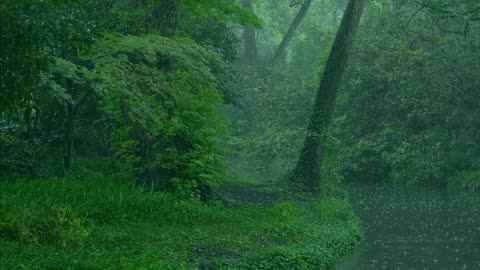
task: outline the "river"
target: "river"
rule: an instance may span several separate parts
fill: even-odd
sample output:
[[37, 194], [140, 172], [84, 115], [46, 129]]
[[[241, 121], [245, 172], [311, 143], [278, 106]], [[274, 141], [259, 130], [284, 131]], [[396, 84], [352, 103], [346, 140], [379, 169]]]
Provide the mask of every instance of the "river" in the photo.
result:
[[364, 230], [364, 238], [360, 246], [353, 253], [337, 266], [334, 270], [373, 270], [377, 269], [400, 270], [437, 270], [480, 269], [480, 197], [479, 193], [453, 192], [431, 188], [406, 187], [400, 188], [377, 183], [349, 183], [348, 188], [355, 210], [362, 222]]

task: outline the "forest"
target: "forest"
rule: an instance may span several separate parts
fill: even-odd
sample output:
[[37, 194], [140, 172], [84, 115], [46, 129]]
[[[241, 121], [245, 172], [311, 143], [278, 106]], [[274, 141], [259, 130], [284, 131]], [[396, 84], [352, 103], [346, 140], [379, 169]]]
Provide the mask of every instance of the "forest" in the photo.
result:
[[192, 270], [234, 269], [342, 270], [409, 269], [480, 269], [480, 80], [480, 2], [474, 0], [40, 0], [2, 0], [0, 10], [0, 269], [152, 269]]

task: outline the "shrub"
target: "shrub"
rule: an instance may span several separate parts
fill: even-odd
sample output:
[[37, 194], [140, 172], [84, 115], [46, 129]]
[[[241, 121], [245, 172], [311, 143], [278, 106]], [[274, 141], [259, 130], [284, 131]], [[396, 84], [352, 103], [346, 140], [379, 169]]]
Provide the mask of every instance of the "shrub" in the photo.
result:
[[2, 211], [3, 220], [0, 224], [0, 235], [8, 239], [17, 240], [24, 243], [43, 244], [52, 244], [64, 247], [68, 245], [83, 245], [90, 232], [87, 219], [79, 215], [69, 206], [52, 205], [51, 207], [41, 207], [31, 204], [26, 207], [8, 211]]

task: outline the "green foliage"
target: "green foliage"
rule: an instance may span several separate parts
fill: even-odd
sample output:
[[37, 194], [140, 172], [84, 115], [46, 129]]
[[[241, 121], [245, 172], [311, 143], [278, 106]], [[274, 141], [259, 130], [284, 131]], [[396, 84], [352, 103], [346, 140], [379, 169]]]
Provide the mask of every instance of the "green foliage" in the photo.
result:
[[359, 241], [359, 226], [346, 201], [335, 199], [327, 199], [305, 204], [286, 202], [270, 207], [247, 205], [242, 205], [237, 209], [228, 208], [217, 202], [205, 204], [193, 199], [184, 200], [165, 192], [148, 192], [130, 182], [131, 175], [112, 168], [110, 174], [98, 172], [102, 166], [109, 167], [100, 160], [87, 160], [76, 166], [68, 178], [53, 180], [36, 180], [7, 177], [1, 184], [0, 225], [1, 267], [9, 269], [22, 266], [39, 269], [65, 267], [75, 269], [190, 269], [209, 265], [218, 269], [263, 269], [275, 269], [281, 262], [303, 263], [303, 269], [324, 269], [350, 250]]
[[[165, 20], [154, 16], [160, 0], [56, 1], [8, 0], [1, 3], [1, 75], [0, 142], [1, 197], [0, 204], [0, 269], [189, 269], [213, 266], [222, 269], [255, 269], [261, 265], [267, 268], [277, 267], [282, 260], [306, 269], [329, 266], [358, 242], [358, 223], [344, 200], [299, 203], [285, 202], [271, 207], [240, 204], [238, 209], [231, 209], [216, 201], [201, 202], [197, 199], [211, 200], [215, 183], [225, 177], [223, 159], [224, 148], [228, 143], [228, 128], [222, 112], [224, 100], [233, 96], [232, 74], [239, 49], [239, 38], [235, 26], [251, 24], [259, 28], [261, 20], [231, 0], [186, 0], [178, 2], [174, 23], [177, 28], [173, 37], [167, 38], [158, 35]], [[294, 155], [295, 146], [290, 147], [288, 140], [298, 138], [302, 128], [283, 133], [282, 124], [273, 120], [282, 111], [286, 124], [296, 126], [302, 110], [293, 116], [282, 110], [267, 111], [266, 107], [261, 110], [265, 115], [261, 122], [267, 131], [260, 141], [251, 143], [252, 154], [267, 162], [269, 150], [275, 155]], [[264, 82], [261, 93], [254, 93], [248, 101], [271, 107], [280, 99], [288, 107], [300, 105], [309, 92], [299, 94], [293, 90], [302, 81], [302, 92], [310, 82], [308, 74], [297, 79], [298, 72], [282, 78], [286, 73], [278, 72]], [[73, 147], [73, 165], [71, 171], [64, 172], [60, 160], [68, 151], [68, 141]], [[279, 78], [286, 82], [284, 89], [288, 96], [283, 98], [269, 89]], [[275, 135], [274, 142], [267, 138]]]
[[2, 66], [0, 90], [1, 112], [13, 113], [20, 108], [30, 105], [35, 99], [37, 90], [42, 89], [42, 72], [44, 72], [54, 56], [59, 56], [70, 58], [89, 46], [93, 40], [93, 24], [85, 19], [85, 13], [73, 1], [66, 3], [59, 1], [33, 1], [29, 0], [15, 1], [2, 1], [0, 8], [2, 31], [0, 39], [2, 54], [0, 61]]
[[[114, 32], [135, 34], [158, 33], [163, 22], [153, 17], [159, 1], [55, 1], [25, 1], [2, 1], [2, 56], [1, 89], [2, 137], [9, 125], [18, 126], [16, 134], [7, 131], [13, 149], [13, 141], [22, 143], [31, 153], [20, 151], [21, 159], [2, 158], [2, 163], [19, 172], [31, 172], [30, 168], [38, 165], [39, 154], [35, 150], [39, 144], [47, 151], [59, 152], [68, 137], [72, 143], [75, 154], [112, 156], [131, 169], [135, 169], [142, 178], [155, 178], [155, 185], [195, 196], [198, 189], [207, 188], [222, 174], [221, 145], [225, 139], [226, 125], [219, 111], [222, 105], [226, 79], [223, 58], [233, 61], [237, 50], [231, 46], [237, 41], [226, 26], [227, 22], [257, 24], [258, 18], [229, 1], [181, 1], [178, 6], [179, 36], [190, 36], [196, 39], [203, 47], [186, 38], [168, 39], [153, 35], [135, 36], [122, 36]], [[208, 32], [208, 25], [199, 25], [192, 31], [183, 22], [200, 18], [189, 12], [193, 9], [208, 10], [216, 15], [212, 17], [202, 12], [202, 21], [211, 22], [229, 41], [212, 36], [211, 30], [209, 39], [200, 34]], [[217, 47], [225, 56], [215, 53]]]
[[[92, 72], [98, 81], [93, 87], [102, 95], [101, 105], [110, 123], [114, 123], [115, 129], [111, 144], [114, 148], [114, 155], [120, 159], [123, 164], [134, 167], [140, 174], [149, 169], [157, 170], [157, 176], [164, 178], [157, 182], [161, 187], [188, 194], [192, 191], [198, 190], [200, 184], [206, 183], [210, 185], [219, 177], [222, 171], [221, 160], [221, 142], [225, 138], [226, 126], [219, 112], [222, 102], [222, 95], [217, 89], [217, 81], [214, 74], [222, 69], [223, 65], [218, 55], [186, 39], [178, 39], [174, 40], [153, 35], [141, 37], [112, 35], [106, 37], [99, 42], [93, 55], [87, 58], [96, 64]], [[150, 147], [152, 160], [145, 160], [145, 147]], [[143, 140], [151, 140], [153, 145], [147, 145]]]
[[[173, 22], [155, 16], [161, 0], [58, 1], [7, 0], [0, 3], [0, 66], [0, 177], [0, 269], [328, 269], [359, 242], [359, 225], [344, 197], [340, 182], [345, 179], [385, 179], [401, 183], [442, 185], [454, 189], [479, 190], [480, 127], [479, 65], [478, 8], [470, 1], [424, 1], [421, 10], [418, 1], [371, 1], [356, 46], [339, 98], [333, 129], [325, 134], [328, 140], [323, 161], [324, 199], [298, 202], [288, 201], [269, 206], [241, 204], [234, 210], [212, 200], [216, 183], [227, 184], [223, 155], [233, 145], [234, 164], [243, 176], [261, 174], [275, 179], [292, 168], [302, 144], [318, 79], [339, 22], [341, 11], [346, 1], [315, 1], [276, 67], [266, 70], [261, 69], [274, 52], [298, 9], [289, 7], [290, 1], [254, 1], [255, 16], [232, 0], [180, 0], [173, 14], [174, 36], [162, 38], [162, 26]], [[240, 70], [233, 76], [241, 47], [239, 26], [249, 24], [256, 26], [260, 72]], [[60, 162], [68, 135], [73, 140], [74, 160], [72, 171], [65, 176]], [[231, 144], [223, 103], [228, 101], [235, 134]]]
[[[232, 167], [239, 167], [232, 171], [248, 172], [249, 176], [272, 179], [278, 179], [289, 173], [296, 162], [305, 137], [305, 131], [309, 121], [322, 67], [328, 56], [329, 51], [337, 26], [332, 21], [336, 21], [344, 4], [337, 1], [313, 1], [310, 10], [297, 30], [289, 44], [285, 53], [274, 67], [270, 67], [265, 71], [254, 74], [246, 72], [241, 74], [243, 79], [238, 86], [238, 108], [233, 108], [231, 112], [235, 134], [239, 140], [235, 142], [234, 148], [237, 152], [232, 155]], [[280, 43], [297, 12], [299, 5], [290, 8], [291, 1], [262, 1], [254, 3], [255, 13], [263, 19], [262, 28], [258, 29], [257, 45], [260, 55], [258, 61], [262, 63], [267, 63]]]
[[463, 171], [453, 176], [448, 179], [448, 184], [449, 188], [454, 189], [460, 189], [479, 192], [480, 190], [480, 171]]
[[[365, 29], [361, 31], [356, 45], [356, 52], [352, 60], [338, 109], [335, 134], [346, 145], [339, 152], [341, 159], [341, 170], [347, 179], [388, 179], [397, 183], [447, 185], [447, 180], [462, 171], [478, 170], [480, 123], [477, 116], [480, 112], [479, 98], [475, 91], [480, 85], [477, 61], [479, 38], [468, 31], [462, 37], [445, 30], [445, 24], [449, 23], [452, 29], [463, 27], [457, 20], [440, 12], [427, 8], [414, 17], [406, 15], [416, 13], [414, 7], [407, 5], [389, 10], [381, 5], [374, 5], [368, 10], [366, 22], [373, 31]], [[474, 10], [462, 5], [447, 7], [458, 14], [464, 9]], [[478, 31], [478, 25], [472, 26], [471, 31]]]
[[34, 170], [36, 164], [33, 161], [32, 156], [34, 156], [33, 150], [29, 146], [26, 142], [22, 141], [18, 138], [7, 133], [1, 132], [0, 135], [0, 143], [2, 146], [2, 150], [0, 154], [0, 165], [1, 171], [6, 172], [24, 172], [28, 173]]
[[[353, 180], [387, 180], [400, 183], [448, 186], [449, 180], [464, 171], [478, 171], [480, 124], [478, 120], [480, 99], [475, 89], [479, 89], [478, 70], [479, 26], [477, 22], [479, 11], [472, 1], [428, 1], [421, 3], [417, 1], [372, 1], [366, 11], [364, 27], [360, 30], [338, 100], [333, 129], [327, 134], [328, 144], [325, 157], [323, 177], [335, 183], [342, 179]], [[264, 77], [248, 76], [239, 87], [241, 109], [233, 112], [238, 141], [238, 149], [245, 152], [245, 162], [240, 158], [232, 160], [238, 171], [252, 171], [269, 178], [278, 178], [289, 171], [296, 160], [310, 112], [317, 78], [312, 74], [321, 74], [321, 66], [338, 25], [344, 1], [322, 1], [312, 4], [311, 12], [305, 19], [277, 67], [268, 71]], [[264, 1], [255, 5], [255, 13], [263, 18], [263, 28], [258, 30], [258, 44], [261, 62], [268, 59], [280, 41], [296, 11], [288, 7], [288, 1]]]
[[22, 210], [18, 209], [14, 216], [7, 214], [4, 218], [2, 226], [2, 234], [9, 238], [26, 243], [41, 244], [56, 244], [65, 247], [68, 245], [81, 245], [88, 235], [89, 231], [84, 218], [78, 216], [72, 211], [71, 207], [64, 207], [55, 205], [48, 209], [37, 208], [39, 206], [31, 205]]
[[[282, 214], [280, 218], [284, 223], [281, 227], [276, 224], [264, 232], [265, 241], [277, 241], [282, 244], [276, 245], [272, 248], [247, 257], [242, 260], [221, 260], [219, 269], [281, 269], [285, 268], [302, 270], [311, 269], [328, 269], [351, 249], [359, 240], [359, 235], [355, 233], [359, 226], [352, 215], [346, 202], [338, 199], [328, 199], [316, 201], [304, 208], [299, 208], [291, 204], [280, 204], [275, 206]], [[341, 224], [342, 228], [335, 227]]]
[[275, 69], [269, 76], [259, 82], [255, 88], [247, 88], [242, 91], [242, 107], [246, 108], [245, 117], [255, 124], [248, 123], [245, 127], [239, 126], [237, 132], [246, 137], [240, 147], [244, 149], [248, 158], [256, 161], [256, 170], [271, 176], [270, 171], [275, 170], [276, 166], [271, 164], [276, 160], [285, 171], [292, 167], [303, 142], [303, 136], [308, 120], [310, 106], [304, 103], [311, 104], [314, 91], [311, 79], [288, 74]]
[[[85, 8], [90, 11], [89, 17], [97, 22], [99, 30], [109, 33], [114, 32], [133, 35], [139, 35], [159, 32], [158, 26], [165, 22], [155, 16], [155, 11], [161, 4], [161, 0], [125, 0], [115, 1], [110, 0], [106, 1], [86, 1]], [[225, 24], [227, 23], [245, 25], [243, 24], [253, 24], [259, 27], [260, 19], [248, 11], [241, 8], [232, 0], [183, 0], [181, 1], [176, 1], [179, 25], [176, 26], [181, 26], [182, 21], [195, 18], [196, 21], [213, 20]], [[178, 35], [182, 35], [191, 33], [191, 29], [179, 27]]]
[[231, 22], [242, 25], [251, 24], [257, 27], [261, 26], [260, 25], [260, 19], [249, 11], [248, 9], [243, 9], [238, 6], [231, 0], [184, 0], [182, 3], [187, 12], [191, 12], [200, 17], [213, 17], [217, 19], [217, 20]]
[[0, 156], [0, 177], [4, 174], [17, 174], [30, 175], [38, 177], [49, 177], [55, 174], [54, 172], [55, 168], [50, 164], [56, 162], [57, 153], [55, 151], [51, 151], [39, 140], [31, 140], [27, 139], [22, 136], [24, 131], [19, 125], [11, 123], [3, 122], [0, 129], [0, 143], [1, 147]]
[[[239, 60], [238, 51], [238, 44], [240, 44], [240, 40], [237, 34], [231, 31], [228, 25], [217, 19], [208, 16], [206, 17], [198, 17], [195, 12], [192, 14], [188, 13], [179, 23], [178, 28], [183, 32], [177, 36], [187, 36], [200, 45], [211, 49], [221, 54], [227, 63], [232, 64]], [[229, 88], [225, 88], [226, 91], [233, 91]], [[225, 76], [225, 79], [231, 79], [229, 76]], [[230, 93], [231, 97], [234, 93]], [[231, 102], [233, 100], [225, 100]]]

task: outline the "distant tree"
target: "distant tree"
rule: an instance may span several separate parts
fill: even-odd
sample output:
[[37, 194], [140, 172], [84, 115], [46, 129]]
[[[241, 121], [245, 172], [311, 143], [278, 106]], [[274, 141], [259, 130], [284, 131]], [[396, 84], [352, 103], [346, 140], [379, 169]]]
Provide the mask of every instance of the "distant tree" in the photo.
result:
[[[280, 57], [284, 54], [287, 47], [296, 30], [306, 15], [309, 8], [311, 6], [312, 0], [305, 0], [301, 5], [301, 7], [290, 25], [288, 30], [285, 34], [281, 42], [277, 48], [274, 55], [270, 61], [269, 65], [271, 66], [275, 65], [275, 64]], [[291, 7], [293, 4], [292, 2]]]

